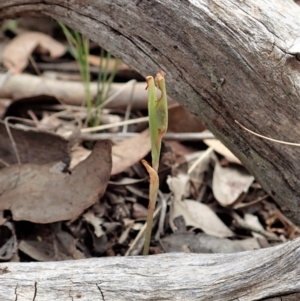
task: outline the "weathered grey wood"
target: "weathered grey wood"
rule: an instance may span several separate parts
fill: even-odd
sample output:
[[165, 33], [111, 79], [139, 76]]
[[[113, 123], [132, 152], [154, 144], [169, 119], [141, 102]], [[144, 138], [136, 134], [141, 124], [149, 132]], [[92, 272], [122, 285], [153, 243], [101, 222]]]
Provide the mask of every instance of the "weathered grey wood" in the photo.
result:
[[250, 129], [276, 139], [300, 142], [300, 104], [300, 63], [299, 59], [300, 9], [292, 0], [267, 1], [263, 0], [234, 1], [226, 0], [114, 0], [7, 0], [0, 2], [0, 19], [29, 15], [35, 16], [46, 15], [59, 20], [83, 33], [145, 75], [153, 74], [162, 68], [167, 74], [167, 80], [170, 94], [203, 120], [212, 132], [236, 154], [259, 181], [267, 192], [271, 194], [295, 222], [300, 223], [300, 179], [299, 148], [277, 144], [255, 137], [241, 129], [233, 120], [237, 120]]
[[300, 292], [300, 238], [291, 242], [271, 248], [233, 254], [168, 254], [144, 257], [117, 257], [45, 263], [0, 263], [0, 301], [26, 300], [45, 301], [70, 300], [77, 300], [77, 295], [81, 295], [81, 301], [101, 300], [110, 301], [122, 301], [161, 300], [180, 301], [185, 300], [222, 301], [237, 300], [241, 301], [260, 300], [264, 298], [288, 295], [281, 300], [292, 301], [296, 292]]
[[[8, 0], [0, 2], [0, 19], [29, 15], [37, 16], [46, 15], [62, 21], [71, 27], [79, 30], [145, 75], [153, 74], [161, 69], [166, 72], [170, 94], [203, 120], [216, 136], [222, 140], [243, 162], [294, 221], [300, 224], [299, 193], [300, 181], [299, 148], [276, 144], [254, 137], [237, 126], [234, 120], [259, 133], [278, 139], [299, 142], [300, 76], [299, 46], [300, 8], [290, 0], [265, 1], [261, 0], [236, 1], [222, 0], [114, 0]], [[93, 259], [69, 262], [1, 264], [0, 277], [0, 300], [75, 300], [81, 296], [81, 300], [254, 300], [281, 298], [286, 301], [298, 300], [300, 290], [299, 251], [299, 239], [290, 243], [270, 249], [228, 255], [216, 255], [170, 254], [148, 257]]]

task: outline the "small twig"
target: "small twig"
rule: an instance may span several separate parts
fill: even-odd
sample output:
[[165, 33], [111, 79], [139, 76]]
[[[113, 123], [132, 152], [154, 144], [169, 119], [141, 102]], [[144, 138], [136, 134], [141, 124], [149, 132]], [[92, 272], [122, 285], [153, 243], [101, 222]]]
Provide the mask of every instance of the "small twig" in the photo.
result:
[[160, 238], [160, 236], [164, 234], [164, 226], [166, 214], [167, 208], [167, 200], [170, 198], [171, 194], [171, 192], [166, 199], [163, 194], [159, 189], [158, 194], [160, 198], [160, 200], [161, 210], [160, 215], [157, 232], [156, 231], [155, 240], [157, 240], [157, 242]]
[[38, 66], [37, 65], [32, 55], [28, 55], [30, 56], [28, 58], [33, 67], [33, 68], [39, 77], [40, 75], [41, 77], [41, 73]]
[[5, 166], [7, 167], [11, 165], [10, 164], [2, 159], [0, 157], [0, 163], [1, 163]]
[[40, 127], [40, 123], [38, 119], [32, 110], [28, 110], [27, 113], [32, 119], [35, 124], [35, 125], [38, 129]]
[[[122, 126], [126, 124], [135, 124], [145, 122], [146, 122], [150, 119], [147, 117], [142, 117], [133, 119], [130, 120], [122, 121], [110, 124], [97, 126], [96, 127], [86, 128], [81, 129], [81, 133], [89, 133], [91, 132], [104, 130], [112, 128], [119, 126]], [[69, 135], [73, 133], [70, 130], [68, 133], [67, 131], [64, 135], [68, 136]]]
[[197, 166], [199, 164], [214, 150], [212, 147], [209, 147], [204, 153], [200, 155], [198, 159], [196, 160], [188, 170], [187, 174], [191, 174], [192, 172]]
[[269, 196], [269, 194], [267, 194], [263, 196], [258, 198], [253, 201], [246, 203], [240, 203], [234, 206], [234, 209], [242, 209], [250, 207], [268, 198]]
[[14, 139], [12, 134], [11, 131], [9, 124], [9, 120], [12, 120], [16, 118], [14, 117], [6, 117], [4, 121], [5, 122], [5, 126], [9, 137], [11, 141], [13, 150], [14, 150], [17, 161], [19, 166], [21, 165], [21, 162], [17, 147], [17, 146]]
[[136, 83], [136, 80], [132, 80], [128, 81], [125, 85], [124, 83], [124, 86], [114, 93], [109, 97], [101, 104], [96, 108], [94, 109], [96, 110], [104, 108], [106, 106], [112, 101], [127, 88], [127, 87], [132, 85]]
[[[136, 82], [136, 80], [132, 86], [130, 95], [128, 104], [126, 110], [124, 120], [129, 120], [131, 109], [132, 109], [133, 97], [133, 96]], [[125, 124], [122, 131], [124, 133], [126, 133], [128, 129], [128, 124]]]
[[[127, 251], [124, 256], [128, 256], [132, 253], [131, 252], [135, 247], [138, 243], [140, 239], [144, 236], [146, 230], [147, 224], [145, 223], [141, 228], [138, 234], [135, 238], [134, 240]], [[154, 220], [160, 211], [161, 209], [161, 206], [158, 206], [155, 211], [153, 216]], [[141, 247], [142, 248], [143, 244]]]
[[237, 120], [234, 121], [242, 128], [248, 132], [254, 135], [263, 139], [278, 143], [292, 146], [296, 146], [299, 147], [300, 145], [299, 143], [286, 142], [284, 141], [278, 140], [264, 136], [250, 130], [244, 126], [240, 124]]

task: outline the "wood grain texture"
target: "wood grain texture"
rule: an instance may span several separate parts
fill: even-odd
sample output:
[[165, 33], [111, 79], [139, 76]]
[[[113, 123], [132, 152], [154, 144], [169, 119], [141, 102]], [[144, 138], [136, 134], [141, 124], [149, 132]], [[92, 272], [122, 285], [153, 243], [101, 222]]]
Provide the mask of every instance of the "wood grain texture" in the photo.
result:
[[[84, 260], [41, 263], [0, 263], [0, 301], [25, 300], [46, 301], [69, 300], [77, 300], [77, 295], [81, 295], [80, 300], [85, 301], [97, 300], [114, 301], [168, 300], [172, 301], [193, 300], [203, 301], [218, 300], [224, 301], [235, 300], [241, 301], [260, 300], [271, 297], [265, 300], [278, 300], [291, 301], [300, 296], [300, 239], [271, 248], [233, 254], [187, 254], [173, 253], [144, 257], [124, 257], [96, 258]], [[276, 298], [282, 296], [282, 300]]]
[[144, 75], [154, 74], [159, 70], [166, 71], [169, 94], [179, 101], [200, 118], [217, 137], [238, 156], [245, 165], [260, 182], [266, 191], [271, 194], [294, 221], [300, 224], [300, 211], [299, 207], [300, 165], [296, 164], [300, 154], [299, 148], [277, 144], [257, 138], [241, 129], [233, 120], [237, 120], [250, 129], [272, 138], [294, 142], [299, 142], [300, 130], [299, 104], [300, 92], [300, 61], [296, 60], [300, 23], [300, 8], [291, 0], [266, 1], [262, 0], [237, 1], [227, 0], [155, 0], [151, 1], [115, 0], [9, 0], [0, 2], [0, 19], [29, 15], [34, 16], [44, 15], [57, 19], [78, 30], [95, 41]]
[[[297, 40], [300, 26], [300, 8], [291, 0], [266, 1], [262, 0], [235, 1], [225, 0], [114, 0], [8, 0], [0, 2], [0, 19], [29, 15], [36, 16], [45, 15], [59, 20], [83, 33], [146, 76], [161, 70], [166, 72], [169, 93], [200, 118], [221, 141], [233, 151], [293, 220], [300, 224], [299, 204], [300, 165], [297, 164], [300, 153], [298, 148], [276, 144], [254, 137], [237, 126], [234, 120], [259, 133], [277, 139], [299, 142], [300, 126], [299, 107], [300, 93], [300, 65]], [[241, 301], [256, 300], [291, 301], [298, 300], [300, 291], [299, 250], [300, 239], [273, 248], [235, 254], [219, 255], [172, 254], [147, 257], [93, 259], [68, 262], [34, 263], [12, 263], [0, 265], [0, 300], [106, 300], [237, 300]]]

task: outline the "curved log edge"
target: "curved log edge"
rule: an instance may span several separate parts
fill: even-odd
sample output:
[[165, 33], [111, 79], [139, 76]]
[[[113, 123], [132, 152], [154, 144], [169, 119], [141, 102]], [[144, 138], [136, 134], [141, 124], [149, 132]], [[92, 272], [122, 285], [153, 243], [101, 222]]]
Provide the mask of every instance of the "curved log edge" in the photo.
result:
[[41, 263], [0, 263], [0, 301], [23, 300], [48, 301], [67, 300], [76, 300], [80, 295], [80, 300], [130, 301], [151, 300], [204, 300], [220, 300], [224, 301], [235, 300], [243, 301], [258, 300], [285, 300], [299, 300], [300, 294], [300, 239], [271, 248], [233, 254], [196, 254], [172, 253], [154, 256], [97, 258], [82, 260]]
[[300, 126], [299, 102], [300, 96], [300, 74], [299, 47], [300, 9], [293, 1], [281, 0], [272, 1], [254, 0], [236, 2], [228, 0], [155, 0], [151, 1], [139, 0], [100, 0], [96, 1], [90, 0], [10, 0], [0, 2], [0, 19], [29, 15], [34, 16], [46, 15], [59, 20], [71, 27], [78, 30], [133, 67], [145, 76], [163, 69], [167, 74], [168, 89], [171, 95], [199, 117], [216, 136], [231, 150], [236, 154], [269, 194], [273, 196], [288, 216], [299, 225], [300, 221], [299, 201], [300, 197], [300, 165], [296, 163], [300, 154], [299, 148], [278, 144], [258, 138], [241, 129], [235, 122], [235, 119], [251, 130], [276, 139], [299, 142]]

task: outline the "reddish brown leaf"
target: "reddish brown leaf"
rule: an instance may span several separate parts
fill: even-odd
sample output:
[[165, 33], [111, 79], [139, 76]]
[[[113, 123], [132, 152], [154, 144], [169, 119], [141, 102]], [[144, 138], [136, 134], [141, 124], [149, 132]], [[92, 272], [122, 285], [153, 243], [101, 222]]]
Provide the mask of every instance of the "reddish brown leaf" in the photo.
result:
[[[67, 164], [70, 162], [70, 158], [68, 148], [68, 141], [56, 134], [49, 132], [33, 128], [31, 129], [22, 129], [10, 124], [10, 129], [18, 150], [19, 157], [22, 164], [27, 163], [37, 164], [39, 165], [57, 161], [61, 161]], [[0, 160], [10, 165], [17, 163], [16, 154], [12, 146], [12, 142], [7, 132], [4, 122], [0, 121]], [[4, 166], [0, 163], [0, 168]]]
[[25, 164], [20, 167], [17, 165], [13, 165], [0, 170], [0, 210], [11, 210], [13, 215], [13, 220], [26, 220], [37, 223], [48, 223], [75, 218], [79, 215], [87, 208], [92, 205], [104, 194], [110, 175], [112, 163], [111, 154], [112, 143], [107, 139], [96, 144], [92, 152], [87, 159], [79, 163], [71, 174], [60, 172], [58, 164], [35, 165], [31, 164]]

